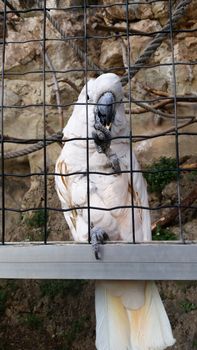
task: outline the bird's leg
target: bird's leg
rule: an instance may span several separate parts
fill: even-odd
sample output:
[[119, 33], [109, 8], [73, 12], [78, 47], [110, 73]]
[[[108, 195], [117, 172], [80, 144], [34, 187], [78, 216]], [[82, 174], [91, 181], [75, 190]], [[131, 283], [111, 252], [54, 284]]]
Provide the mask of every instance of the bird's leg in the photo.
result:
[[104, 240], [108, 239], [108, 236], [104, 230], [104, 229], [97, 227], [93, 227], [90, 229], [91, 243], [93, 250], [96, 259], [100, 259], [100, 256], [99, 245], [104, 243]]

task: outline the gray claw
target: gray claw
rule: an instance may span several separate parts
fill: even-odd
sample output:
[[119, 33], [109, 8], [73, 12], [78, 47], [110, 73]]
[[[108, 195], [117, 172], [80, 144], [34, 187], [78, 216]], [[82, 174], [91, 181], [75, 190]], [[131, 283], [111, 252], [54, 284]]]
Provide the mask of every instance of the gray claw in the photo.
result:
[[106, 233], [102, 228], [96, 227], [94, 229], [94, 227], [90, 229], [91, 241], [92, 246], [95, 256], [96, 259], [100, 259], [100, 256], [99, 245], [104, 243], [104, 240], [108, 238], [107, 234]]
[[107, 153], [106, 154], [106, 155], [108, 158], [110, 162], [113, 169], [116, 173], [120, 173], [121, 171], [121, 169], [118, 157], [117, 156], [115, 152], [114, 154], [110, 148]]
[[96, 119], [94, 127], [96, 129], [92, 132], [92, 136], [95, 142], [97, 149], [98, 153], [104, 153], [107, 157], [108, 158], [112, 168], [116, 173], [120, 173], [121, 171], [119, 160], [115, 152], [112, 152], [111, 147], [110, 149], [111, 141], [111, 132], [106, 128]]
[[92, 132], [92, 136], [94, 140], [98, 153], [106, 153], [108, 149], [110, 146], [110, 141], [107, 139], [106, 138], [103, 132], [97, 130]]
[[116, 173], [122, 172], [121, 171], [119, 160], [116, 154], [114, 154], [113, 157], [110, 158], [110, 160], [112, 167]]
[[106, 153], [110, 146], [111, 142], [111, 132], [105, 127], [97, 120], [95, 120], [94, 129], [96, 129], [92, 132], [92, 136], [95, 142], [97, 149], [98, 152], [101, 153]]

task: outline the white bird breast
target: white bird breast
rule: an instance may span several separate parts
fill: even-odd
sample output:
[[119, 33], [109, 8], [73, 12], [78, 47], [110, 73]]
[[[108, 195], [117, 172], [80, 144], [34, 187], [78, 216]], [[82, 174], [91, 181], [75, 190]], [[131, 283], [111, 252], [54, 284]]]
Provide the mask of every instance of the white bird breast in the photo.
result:
[[[56, 186], [63, 208], [72, 208], [72, 210], [65, 213], [65, 217], [75, 240], [87, 240], [88, 236], [88, 210], [82, 208], [88, 206], [101, 209], [96, 209], [90, 208], [90, 221], [94, 226], [98, 226], [105, 230], [111, 240], [122, 240], [133, 241], [133, 220], [135, 223], [135, 228], [136, 240], [141, 241], [151, 239], [150, 228], [150, 216], [148, 210], [143, 210], [140, 208], [131, 209], [133, 203], [138, 206], [148, 206], [146, 186], [141, 173], [135, 173], [109, 174], [113, 172], [112, 167], [106, 155], [102, 153], [98, 153], [94, 140], [86, 140], [88, 128], [88, 136], [92, 138], [92, 132], [94, 129], [94, 104], [85, 105], [87, 89], [83, 88], [78, 100], [78, 104], [74, 108], [73, 112], [64, 130], [64, 136], [67, 142], [65, 144], [56, 165], [56, 173], [62, 174], [62, 176], [56, 176]], [[124, 137], [121, 139], [112, 140], [110, 145], [111, 151], [116, 153], [122, 171], [126, 170], [130, 170], [130, 142], [124, 138], [129, 132], [123, 104], [120, 101], [116, 106], [116, 113], [111, 132], [112, 137]], [[94, 96], [100, 83], [100, 94], [113, 88], [113, 92], [119, 102], [123, 92], [118, 95], [121, 86], [117, 76], [110, 74], [106, 77], [101, 76], [94, 81], [89, 81], [88, 90], [90, 87], [90, 101], [95, 102]], [[133, 162], [132, 169], [137, 170], [139, 169], [137, 161], [134, 154], [132, 156]], [[75, 173], [75, 175], [63, 176], [64, 173], [68, 174]], [[77, 140], [69, 140], [73, 138], [85, 138]], [[95, 174], [94, 172], [106, 173], [104, 174]], [[87, 193], [89, 189], [89, 204]], [[112, 208], [122, 207], [118, 209]], [[134, 220], [132, 218], [134, 213]]]

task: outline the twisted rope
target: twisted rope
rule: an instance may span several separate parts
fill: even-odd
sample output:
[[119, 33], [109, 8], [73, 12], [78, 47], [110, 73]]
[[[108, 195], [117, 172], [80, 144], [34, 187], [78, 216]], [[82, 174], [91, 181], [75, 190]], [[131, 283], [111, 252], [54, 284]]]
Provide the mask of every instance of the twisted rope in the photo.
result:
[[[15, 151], [5, 152], [3, 155], [4, 159], [10, 159], [18, 157], [24, 156], [42, 149], [45, 145], [47, 146], [53, 143], [59, 141], [59, 143], [62, 139], [62, 132], [57, 132], [59, 133], [54, 133], [53, 135], [49, 136], [47, 141], [44, 144], [44, 141], [40, 141], [35, 144], [20, 150]], [[1, 159], [2, 155], [0, 152], [0, 157]]]
[[[171, 26], [175, 26], [182, 16], [184, 12], [188, 6], [191, 2], [191, 0], [181, 0], [177, 6], [172, 16], [171, 23], [169, 20], [163, 28], [161, 32], [153, 39], [144, 51], [139, 57], [135, 63], [130, 69], [130, 79], [132, 79], [135, 75], [150, 58], [157, 49], [161, 44], [168, 31], [170, 30]], [[46, 142], [41, 141], [29, 147], [17, 151], [5, 152], [3, 155], [4, 159], [9, 159], [18, 157], [26, 155], [42, 149], [46, 144], [46, 146], [54, 142], [61, 141], [62, 137], [62, 133], [61, 131], [50, 136]], [[71, 40], [67, 41], [71, 47], [78, 57], [85, 61], [86, 60], [90, 68], [94, 70], [98, 71], [98, 73], [103, 73], [103, 71], [87, 57], [85, 57], [85, 53]], [[51, 23], [61, 36], [61, 38], [66, 40], [67, 37], [65, 33], [61, 28], [59, 23], [49, 13], [49, 11], [46, 11], [46, 16]], [[121, 79], [122, 84], [125, 85], [128, 81], [128, 75], [124, 75]], [[35, 0], [38, 7], [42, 9], [42, 5], [41, 0]], [[0, 152], [0, 158], [3, 156]]]
[[[188, 6], [191, 2], [191, 0], [181, 0], [175, 9], [174, 13], [173, 13], [171, 21], [169, 20], [160, 33], [157, 34], [155, 38], [151, 41], [144, 51], [139, 57], [132, 67], [130, 67], [130, 79], [132, 79], [135, 75], [142, 67], [143, 65], [147, 63], [150, 58], [157, 49], [161, 44], [166, 35], [170, 31], [171, 25], [175, 26], [182, 16]], [[85, 62], [85, 59], [91, 69], [95, 70], [99, 73], [105, 72], [99, 67], [91, 60], [87, 57], [85, 57], [85, 52], [78, 47], [72, 40], [67, 41], [71, 47], [78, 57]], [[49, 13], [49, 11], [46, 11], [46, 16], [51, 23], [61, 36], [62, 39], [66, 39], [66, 33], [62, 30], [58, 21], [53, 18]], [[124, 75], [121, 79], [123, 86], [127, 84], [128, 80], [128, 75]], [[41, 0], [36, 0], [38, 7], [42, 8]]]
[[[142, 66], [146, 64], [152, 55], [157, 49], [161, 44], [166, 35], [169, 31], [171, 27], [172, 26], [170, 25], [175, 26], [182, 16], [184, 12], [188, 6], [191, 2], [191, 0], [182, 0], [177, 6], [175, 9], [174, 13], [173, 13], [171, 21], [169, 20], [160, 33], [158, 33], [145, 49], [144, 51], [139, 57], [135, 63], [131, 68], [130, 66], [130, 79], [132, 79], [135, 75], [142, 67]], [[126, 75], [121, 78], [122, 85], [126, 85], [128, 81], [128, 75]]]
[[[81, 60], [85, 62], [86, 61], [89, 67], [93, 70], [99, 71], [97, 72], [99, 73], [103, 73], [103, 71], [92, 61], [87, 57], [85, 57], [85, 53], [74, 43], [74, 40], [66, 40], [67, 39], [67, 35], [65, 33], [62, 29], [58, 21], [51, 16], [48, 10], [46, 12], [46, 16], [49, 21], [50, 21], [54, 28], [58, 31], [61, 36], [61, 38], [67, 41], [67, 42], [71, 47], [75, 53]], [[42, 9], [42, 2], [41, 0], [37, 0], [35, 1], [38, 7]]]

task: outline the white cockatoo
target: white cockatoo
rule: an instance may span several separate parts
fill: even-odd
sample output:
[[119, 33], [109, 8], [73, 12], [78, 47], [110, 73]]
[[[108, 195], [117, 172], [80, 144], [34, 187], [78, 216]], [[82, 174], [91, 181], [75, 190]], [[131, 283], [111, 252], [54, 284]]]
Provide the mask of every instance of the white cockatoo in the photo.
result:
[[[64, 210], [64, 215], [74, 240], [87, 243], [89, 233], [96, 258], [100, 258], [99, 245], [104, 239], [125, 241], [132, 242], [135, 234], [135, 240], [139, 242], [151, 240], [151, 228], [146, 185], [134, 153], [130, 153], [129, 127], [124, 110], [122, 85], [118, 76], [111, 73], [107, 73], [89, 81], [82, 90], [69, 120], [63, 131], [64, 146], [56, 163], [55, 178], [57, 192]], [[175, 343], [168, 318], [156, 286], [154, 282], [142, 281], [126, 281], [97, 281], [95, 295], [96, 319], [96, 350], [162, 350]]]

